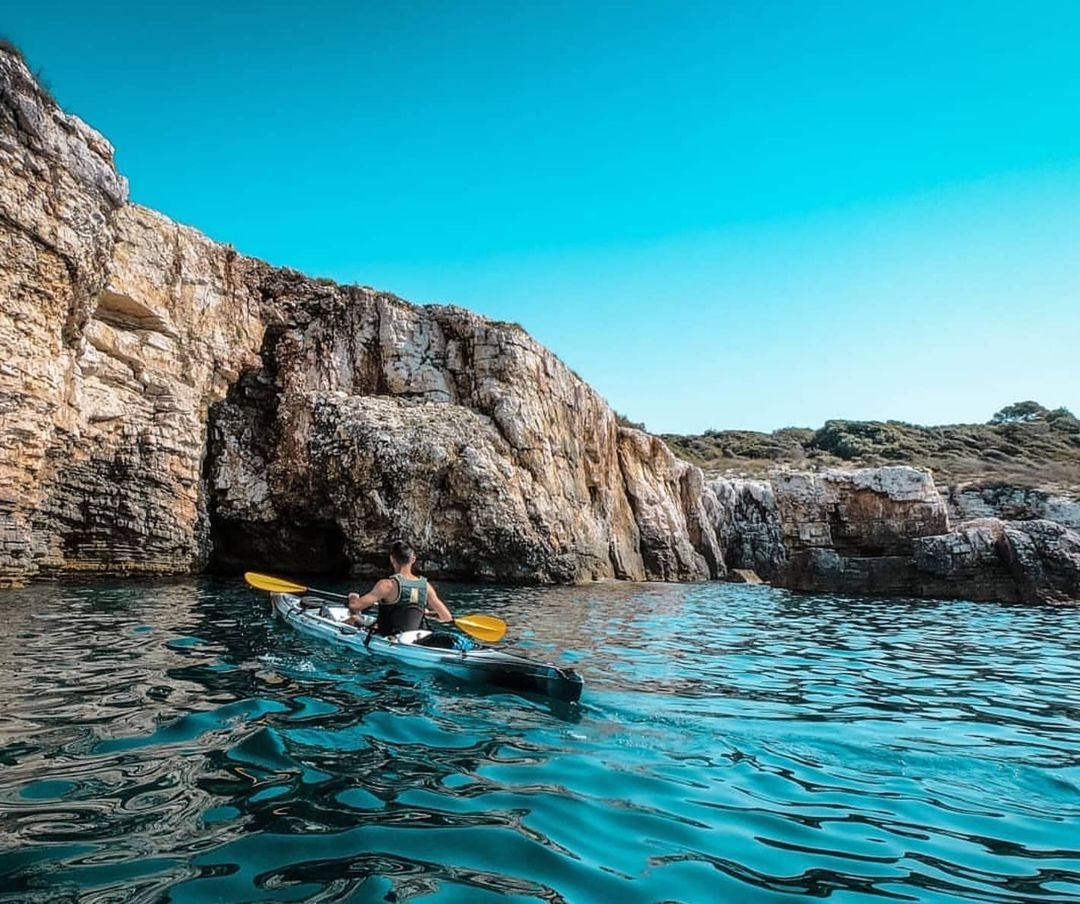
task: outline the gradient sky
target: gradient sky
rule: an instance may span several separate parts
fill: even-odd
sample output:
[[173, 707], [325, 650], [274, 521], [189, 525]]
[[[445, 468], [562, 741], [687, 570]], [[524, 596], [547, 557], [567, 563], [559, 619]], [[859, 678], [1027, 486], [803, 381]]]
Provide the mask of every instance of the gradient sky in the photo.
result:
[[926, 423], [984, 420], [1007, 402], [1028, 398], [1080, 412], [1080, 2], [512, 2], [107, 3], [8, 0], [0, 13], [0, 28], [43, 73], [61, 104], [107, 135], [134, 199], [250, 254], [319, 275], [377, 286], [419, 302], [451, 302], [524, 325], [624, 412], [657, 432], [815, 425], [830, 417], [893, 418]]

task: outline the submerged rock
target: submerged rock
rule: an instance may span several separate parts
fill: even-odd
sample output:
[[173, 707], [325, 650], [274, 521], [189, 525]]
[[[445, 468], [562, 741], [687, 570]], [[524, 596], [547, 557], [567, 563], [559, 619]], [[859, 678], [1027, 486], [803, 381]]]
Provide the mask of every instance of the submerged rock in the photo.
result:
[[756, 585], [764, 583], [757, 573], [749, 569], [732, 569], [727, 576], [727, 580], [732, 583], [736, 583]]

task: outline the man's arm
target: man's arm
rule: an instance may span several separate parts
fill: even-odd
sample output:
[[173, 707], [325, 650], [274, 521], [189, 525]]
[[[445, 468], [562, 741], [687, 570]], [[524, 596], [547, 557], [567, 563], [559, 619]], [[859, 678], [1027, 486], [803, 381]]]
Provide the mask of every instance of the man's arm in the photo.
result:
[[453, 621], [453, 617], [450, 611], [440, 598], [434, 586], [429, 581], [428, 588], [428, 596], [427, 600], [430, 608], [428, 614], [433, 614], [439, 622], [444, 623]]
[[389, 579], [382, 579], [376, 583], [370, 591], [363, 595], [355, 593], [349, 593], [348, 606], [350, 613], [354, 616], [366, 609], [390, 598], [395, 588], [395, 582]]

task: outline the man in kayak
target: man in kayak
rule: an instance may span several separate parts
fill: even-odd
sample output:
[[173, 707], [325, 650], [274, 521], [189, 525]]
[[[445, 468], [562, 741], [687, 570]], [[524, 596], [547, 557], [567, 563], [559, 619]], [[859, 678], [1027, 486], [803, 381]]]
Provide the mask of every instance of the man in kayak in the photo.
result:
[[374, 630], [380, 635], [389, 636], [420, 628], [425, 614], [433, 616], [442, 624], [454, 621], [451, 612], [439, 597], [435, 587], [424, 578], [414, 575], [412, 568], [417, 556], [411, 546], [400, 540], [392, 545], [389, 558], [395, 574], [377, 582], [369, 592], [363, 595], [350, 592], [348, 606], [351, 616], [346, 623], [357, 624], [359, 612], [378, 604], [378, 614]]

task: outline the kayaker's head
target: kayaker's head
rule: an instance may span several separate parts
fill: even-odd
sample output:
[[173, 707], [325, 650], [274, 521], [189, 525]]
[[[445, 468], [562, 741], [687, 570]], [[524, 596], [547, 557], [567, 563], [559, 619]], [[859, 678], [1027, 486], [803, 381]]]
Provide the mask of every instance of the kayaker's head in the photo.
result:
[[409, 544], [404, 541], [399, 540], [392, 544], [390, 552], [390, 559], [395, 572], [397, 572], [410, 569], [416, 558], [415, 550]]

